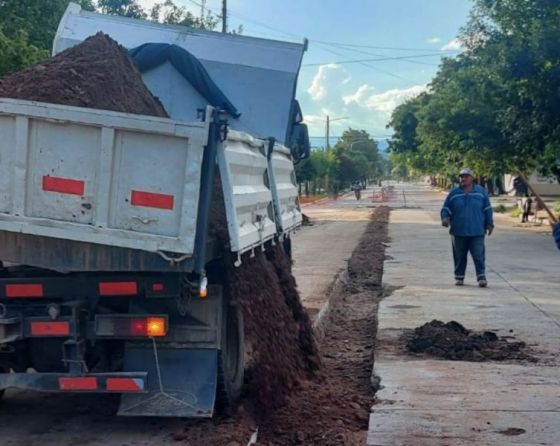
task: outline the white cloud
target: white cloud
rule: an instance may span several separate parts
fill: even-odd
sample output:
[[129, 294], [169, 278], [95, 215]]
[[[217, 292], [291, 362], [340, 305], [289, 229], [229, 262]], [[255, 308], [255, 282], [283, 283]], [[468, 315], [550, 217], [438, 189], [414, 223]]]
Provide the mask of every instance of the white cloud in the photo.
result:
[[379, 112], [387, 117], [387, 120], [395, 108], [407, 100], [417, 96], [422, 92], [426, 91], [427, 87], [426, 85], [417, 85], [406, 89], [394, 89], [378, 94], [373, 95], [368, 98], [365, 104], [365, 107]]
[[357, 89], [354, 93], [344, 96], [343, 97], [343, 102], [347, 105], [353, 102], [357, 103], [357, 104], [361, 103], [368, 94], [372, 94], [375, 88], [368, 85], [369, 84], [364, 84]]
[[440, 49], [445, 51], [450, 50], [461, 50], [464, 48], [460, 40], [456, 38], [450, 41], [444, 45], [444, 46]]
[[436, 44], [442, 41], [441, 40], [439, 37], [433, 37], [429, 39], [426, 42], [430, 44]]
[[402, 89], [391, 89], [379, 93], [372, 85], [364, 84], [354, 90], [344, 91], [345, 87], [343, 83], [345, 74], [343, 68], [339, 74], [338, 83], [321, 84], [322, 89], [317, 89], [317, 84], [313, 92], [321, 91], [321, 99], [302, 102], [303, 109], [309, 114], [305, 114], [305, 121], [308, 125], [312, 136], [324, 135], [326, 114], [333, 118], [345, 116], [349, 119], [333, 121], [331, 134], [339, 134], [348, 127], [363, 129], [375, 136], [387, 134], [386, 125], [393, 110], [399, 105], [408, 99], [413, 97], [427, 90], [427, 85], [418, 85]]
[[307, 91], [313, 101], [320, 101], [325, 99], [329, 93], [329, 88], [338, 88], [340, 84], [348, 83], [348, 74], [343, 68], [335, 64], [328, 64], [326, 65], [321, 65], [318, 69]]

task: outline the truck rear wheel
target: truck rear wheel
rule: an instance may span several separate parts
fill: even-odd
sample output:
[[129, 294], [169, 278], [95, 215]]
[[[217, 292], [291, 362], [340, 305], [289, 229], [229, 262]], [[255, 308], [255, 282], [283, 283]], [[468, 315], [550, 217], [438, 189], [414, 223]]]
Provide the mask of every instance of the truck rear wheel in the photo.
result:
[[222, 344], [218, 356], [218, 382], [216, 406], [219, 411], [224, 411], [234, 406], [241, 394], [244, 378], [245, 356], [243, 317], [240, 307], [225, 305], [222, 323]]

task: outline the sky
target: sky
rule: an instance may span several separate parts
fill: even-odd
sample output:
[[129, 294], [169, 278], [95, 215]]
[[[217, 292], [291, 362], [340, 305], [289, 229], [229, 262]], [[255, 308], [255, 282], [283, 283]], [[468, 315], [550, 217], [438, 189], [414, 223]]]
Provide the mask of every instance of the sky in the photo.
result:
[[[302, 107], [312, 140], [317, 141], [324, 136], [326, 115], [331, 117], [331, 135], [338, 136], [348, 127], [367, 130], [374, 138], [387, 138], [391, 132], [386, 127], [393, 109], [407, 99], [424, 91], [437, 70], [441, 57], [456, 55], [461, 48], [456, 38], [460, 28], [465, 24], [472, 4], [470, 0], [228, 0], [228, 18], [230, 27], [243, 26], [243, 35], [298, 42], [309, 39], [309, 48], [305, 55], [298, 82], [297, 97]], [[175, 0], [176, 4], [184, 6], [196, 14], [200, 14], [200, 0]], [[206, 8], [218, 14], [221, 9], [221, 0], [206, 0]], [[145, 7], [151, 7], [157, 0], [138, 0]], [[368, 62], [348, 62], [356, 60], [368, 60]]]

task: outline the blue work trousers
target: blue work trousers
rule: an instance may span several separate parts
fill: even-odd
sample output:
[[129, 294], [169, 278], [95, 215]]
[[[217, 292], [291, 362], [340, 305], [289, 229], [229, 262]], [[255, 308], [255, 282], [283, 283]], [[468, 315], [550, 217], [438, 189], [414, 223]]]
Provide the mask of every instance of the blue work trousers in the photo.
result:
[[470, 252], [474, 262], [477, 278], [477, 280], [485, 279], [485, 251], [484, 236], [456, 236], [452, 235], [452, 241], [454, 264], [455, 279], [464, 279], [466, 270], [468, 253]]

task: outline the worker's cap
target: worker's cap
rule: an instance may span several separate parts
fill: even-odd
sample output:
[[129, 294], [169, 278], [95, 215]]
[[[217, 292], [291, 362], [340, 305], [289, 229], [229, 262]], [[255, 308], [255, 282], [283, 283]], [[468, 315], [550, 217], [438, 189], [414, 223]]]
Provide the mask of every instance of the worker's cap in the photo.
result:
[[469, 175], [469, 176], [473, 177], [473, 171], [469, 168], [465, 168], [460, 171], [459, 176]]

